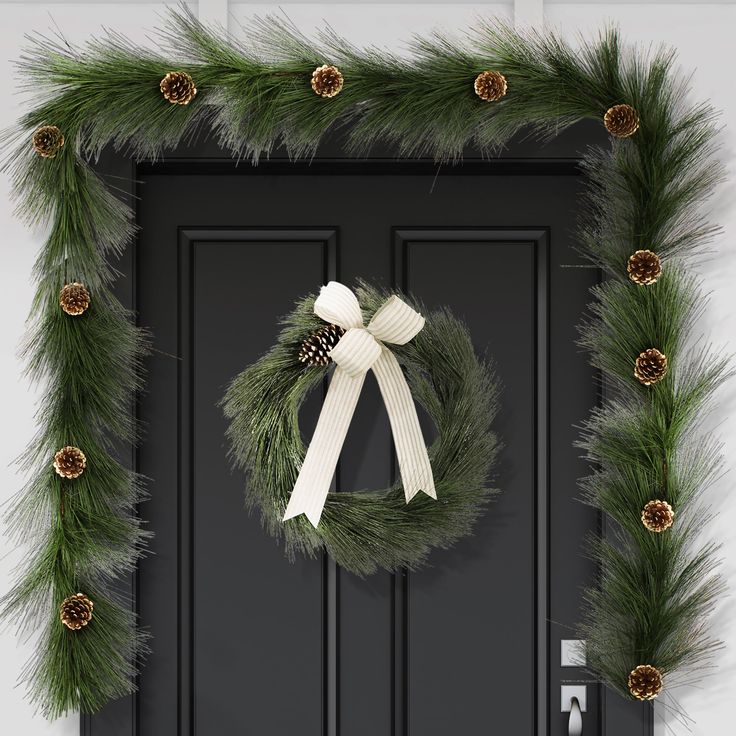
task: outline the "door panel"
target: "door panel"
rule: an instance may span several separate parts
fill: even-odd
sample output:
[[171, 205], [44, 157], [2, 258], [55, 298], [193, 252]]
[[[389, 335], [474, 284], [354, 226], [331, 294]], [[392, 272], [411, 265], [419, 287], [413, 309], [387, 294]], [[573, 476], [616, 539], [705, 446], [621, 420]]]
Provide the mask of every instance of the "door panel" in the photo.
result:
[[[192, 720], [198, 733], [205, 733], [212, 723], [223, 733], [242, 733], [244, 704], [253, 723], [269, 724], [274, 733], [297, 733], [304, 723], [320, 723], [322, 707], [322, 588], [320, 567], [302, 559], [285, 566], [282, 553], [259, 529], [258, 517], [245, 515], [241, 496], [221, 491], [232, 486], [233, 478], [227, 463], [218, 461], [224, 456], [219, 403], [235, 357], [245, 362], [270, 348], [271, 338], [265, 330], [252, 330], [250, 324], [265, 314], [279, 315], [289, 311], [294, 296], [329, 278], [328, 263], [334, 259], [334, 231], [250, 232], [228, 234], [240, 240], [217, 240], [219, 234], [188, 230], [180, 233], [181, 295], [189, 301], [182, 304], [181, 368], [191, 373], [181, 376], [181, 385], [190, 387], [191, 414], [182, 421], [182, 448], [183, 466], [179, 486], [191, 502], [191, 558], [190, 579], [192, 648], [191, 653]], [[289, 708], [275, 708], [271, 698], [246, 695], [283, 692], [284, 677], [298, 685], [290, 691]], [[273, 289], [272, 277], [279, 273], [279, 290]], [[231, 595], [232, 588], [243, 586], [243, 594]], [[269, 634], [279, 632], [277, 645]]]
[[[537, 280], [546, 280], [546, 231], [513, 233], [489, 230], [400, 230], [395, 234], [403, 269], [401, 283], [431, 306], [449, 305], [466, 321], [479, 351], [489, 350], [496, 356], [504, 388], [501, 432], [506, 446], [503, 462], [511, 464], [512, 472], [502, 473], [504, 495], [479, 522], [475, 535], [460, 542], [451, 555], [441, 552], [432, 555], [432, 569], [410, 576], [408, 583], [408, 721], [410, 734], [471, 733], [488, 719], [489, 693], [499, 702], [527, 706], [519, 710], [516, 725], [520, 733], [533, 733], [535, 713], [528, 696], [535, 688], [535, 668], [528, 666], [537, 659], [535, 632], [536, 563], [535, 548], [537, 425], [536, 418]], [[514, 632], [514, 636], [494, 636], [495, 632]]]
[[[142, 228], [129, 273], [140, 322], [153, 330], [156, 351], [148, 362], [148, 390], [138, 410], [147, 432], [136, 458], [139, 471], [150, 478], [151, 499], [141, 510], [156, 537], [135, 581], [137, 609], [153, 636], [154, 651], [141, 672], [139, 696], [83, 723], [83, 733], [103, 736], [213, 736], [228, 735], [421, 736], [507, 732], [521, 735], [566, 733], [559, 709], [559, 680], [584, 681], [584, 672], [559, 668], [559, 642], [578, 618], [580, 590], [596, 572], [580, 551], [584, 535], [598, 526], [597, 514], [576, 501], [576, 479], [586, 471], [573, 446], [576, 429], [597, 400], [594, 375], [574, 343], [575, 328], [598, 273], [578, 265], [570, 245], [581, 182], [573, 162], [507, 162], [495, 169], [479, 161], [441, 171], [424, 162], [320, 160], [313, 166], [275, 162], [252, 167], [191, 158], [159, 165], [142, 164], [136, 169], [137, 219]], [[242, 509], [243, 476], [230, 470], [219, 401], [229, 380], [273, 344], [280, 318], [299, 297], [334, 277], [351, 285], [358, 277], [409, 290], [431, 307], [447, 304], [468, 323], [478, 352], [493, 355], [504, 390], [496, 427], [506, 445], [493, 480], [503, 491], [469, 537], [450, 550], [435, 551], [422, 571], [358, 579], [326, 559], [286, 561], [280, 547], [261, 531], [258, 516]], [[374, 379], [368, 377], [345, 445], [335, 481], [335, 491], [385, 487], [395, 472], [388, 421]], [[606, 720], [595, 683], [589, 683], [585, 734], [604, 733]], [[608, 704], [630, 733], [647, 734], [642, 710]], [[299, 416], [307, 438], [318, 415], [321, 396], [314, 395]]]

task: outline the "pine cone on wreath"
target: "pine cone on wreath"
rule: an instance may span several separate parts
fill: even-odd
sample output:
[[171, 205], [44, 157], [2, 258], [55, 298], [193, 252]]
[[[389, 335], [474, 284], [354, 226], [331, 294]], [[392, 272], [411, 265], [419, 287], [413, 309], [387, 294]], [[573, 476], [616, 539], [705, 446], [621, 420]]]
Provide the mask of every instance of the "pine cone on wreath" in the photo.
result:
[[299, 361], [310, 366], [326, 366], [332, 361], [328, 354], [337, 344], [346, 331], [343, 328], [334, 324], [327, 324], [318, 329], [302, 342], [298, 357]]
[[34, 133], [32, 139], [32, 144], [36, 153], [42, 157], [47, 158], [54, 158], [64, 144], [65, 139], [60, 129], [54, 125], [45, 125], [38, 128]]
[[66, 598], [62, 603], [59, 610], [61, 622], [68, 628], [75, 631], [84, 627], [92, 620], [94, 604], [87, 596], [81, 593], [78, 593]]
[[662, 271], [661, 262], [659, 256], [650, 250], [638, 250], [630, 256], [627, 263], [627, 272], [631, 281], [639, 285], [650, 285], [655, 283], [660, 276]]
[[63, 311], [70, 316], [78, 316], [84, 313], [88, 309], [91, 300], [89, 292], [83, 284], [78, 282], [72, 282], [64, 286], [60, 293], [59, 303]]
[[54, 469], [59, 476], [68, 479], [74, 479], [79, 477], [84, 471], [86, 467], [86, 457], [82, 451], [78, 448], [73, 446], [66, 446], [57, 452], [54, 457], [53, 465]]
[[639, 382], [647, 386], [652, 385], [664, 379], [668, 371], [668, 360], [665, 354], [653, 347], [642, 352], [637, 358], [635, 363], [634, 374]]
[[312, 73], [311, 86], [314, 92], [321, 97], [326, 98], [330, 98], [335, 96], [340, 93], [344, 85], [344, 78], [339, 69], [335, 66], [326, 64], [316, 68]]
[[628, 686], [629, 690], [634, 697], [639, 700], [646, 701], [656, 698], [661, 692], [663, 688], [663, 677], [660, 671], [652, 665], [644, 664], [636, 667], [628, 676]]
[[620, 138], [626, 138], [631, 136], [638, 130], [640, 121], [638, 113], [635, 108], [627, 104], [619, 104], [609, 108], [604, 115], [604, 124], [609, 133], [615, 137]]
[[160, 90], [165, 99], [174, 104], [187, 105], [193, 100], [197, 93], [197, 89], [193, 79], [187, 72], [181, 71], [168, 72], [160, 82]]
[[477, 96], [481, 99], [487, 102], [493, 102], [502, 98], [507, 93], [507, 81], [505, 76], [499, 72], [491, 70], [480, 72], [474, 82], [474, 89]]

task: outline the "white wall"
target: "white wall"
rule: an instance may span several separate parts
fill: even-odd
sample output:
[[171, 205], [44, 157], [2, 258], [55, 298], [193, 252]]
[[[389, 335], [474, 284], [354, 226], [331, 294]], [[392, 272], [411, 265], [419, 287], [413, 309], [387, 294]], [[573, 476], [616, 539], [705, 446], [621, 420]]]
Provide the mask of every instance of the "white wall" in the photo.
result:
[[[447, 4], [437, 3], [283, 3], [279, 6], [308, 33], [324, 20], [355, 42], [383, 44], [399, 50], [412, 33], [423, 33], [437, 27], [460, 31], [472, 24], [475, 17], [497, 15], [536, 22], [543, 15], [545, 24], [570, 36], [579, 31], [589, 35], [611, 20], [619, 23], [627, 39], [645, 44], [664, 42], [678, 47], [683, 70], [693, 70], [694, 98], [710, 100], [723, 111], [723, 122], [736, 121], [736, 88], [733, 82], [732, 46], [736, 20], [736, 6], [733, 2], [707, 3], [658, 2], [654, 3], [584, 1], [571, 3], [518, 0], [506, 3]], [[3, 420], [0, 424], [0, 467], [6, 469], [0, 499], [5, 500], [20, 488], [23, 481], [10, 466], [34, 431], [35, 392], [21, 376], [16, 353], [32, 298], [30, 271], [44, 233], [30, 233], [13, 215], [5, 177], [0, 178], [1, 265], [3, 294], [3, 332], [0, 353], [0, 394]], [[18, 3], [0, 2], [0, 88], [6, 93], [0, 112], [0, 130], [11, 126], [22, 108], [22, 97], [10, 92], [17, 87], [11, 60], [18, 58], [25, 33], [59, 28], [70, 41], [81, 41], [100, 31], [102, 25], [116, 29], [136, 40], [145, 41], [145, 30], [160, 26], [161, 3]], [[699, 688], [683, 688], [675, 694], [681, 707], [695, 722], [688, 731], [671, 712], [657, 726], [660, 733], [707, 735], [733, 733], [733, 693], [736, 686], [736, 620], [733, 602], [728, 598], [718, 607], [713, 628], [728, 645], [719, 658], [719, 671]], [[714, 258], [700, 267], [712, 296], [710, 307], [700, 327], [715, 343], [733, 351], [731, 314], [736, 306], [736, 252], [727, 248], [736, 231], [736, 210], [733, 183], [727, 183], [711, 204], [714, 218], [725, 227]], [[76, 719], [70, 718], [47, 724], [27, 705], [22, 688], [14, 688], [16, 678], [30, 650], [31, 642], [18, 643], [10, 631], [2, 633], [0, 645], [0, 733], [65, 736], [78, 733]], [[731, 477], [727, 474], [709, 493], [709, 500], [718, 512], [711, 526], [712, 536], [723, 541], [724, 572], [732, 588], [736, 586], [736, 494], [730, 493]], [[724, 440], [726, 458], [736, 457], [736, 383], [721, 394], [707, 425]], [[277, 3], [231, 3], [229, 25], [233, 32], [252, 15], [274, 10]], [[18, 553], [3, 541], [0, 556], [0, 590], [6, 590]], [[733, 178], [736, 137], [732, 123], [723, 131], [721, 156]], [[202, 0], [200, 12], [209, 19], [226, 19], [227, 0]]]

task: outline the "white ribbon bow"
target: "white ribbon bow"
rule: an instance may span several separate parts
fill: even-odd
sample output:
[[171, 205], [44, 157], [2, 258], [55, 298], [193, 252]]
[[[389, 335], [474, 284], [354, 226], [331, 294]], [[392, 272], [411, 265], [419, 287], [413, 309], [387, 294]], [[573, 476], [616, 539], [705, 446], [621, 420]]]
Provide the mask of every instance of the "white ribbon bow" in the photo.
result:
[[286, 509], [284, 520], [305, 514], [314, 527], [318, 525], [341, 450], [368, 370], [374, 371], [389, 417], [407, 504], [420, 490], [436, 499], [433, 475], [413, 400], [399, 363], [384, 342], [400, 345], [407, 343], [423, 328], [425, 321], [421, 315], [395, 295], [386, 300], [365, 328], [358, 300], [348, 287], [333, 281], [324, 286], [314, 304], [314, 312], [323, 320], [343, 327], [346, 331], [330, 354], [336, 365], [314, 434]]

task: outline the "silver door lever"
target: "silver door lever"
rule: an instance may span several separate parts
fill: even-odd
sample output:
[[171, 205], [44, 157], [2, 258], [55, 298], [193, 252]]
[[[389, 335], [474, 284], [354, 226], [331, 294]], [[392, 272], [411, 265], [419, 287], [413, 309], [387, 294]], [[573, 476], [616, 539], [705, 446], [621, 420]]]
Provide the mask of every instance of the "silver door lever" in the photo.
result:
[[582, 736], [583, 727], [581, 710], [578, 698], [573, 696], [570, 702], [570, 712], [568, 730], [568, 736]]

